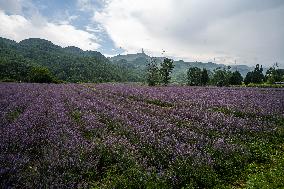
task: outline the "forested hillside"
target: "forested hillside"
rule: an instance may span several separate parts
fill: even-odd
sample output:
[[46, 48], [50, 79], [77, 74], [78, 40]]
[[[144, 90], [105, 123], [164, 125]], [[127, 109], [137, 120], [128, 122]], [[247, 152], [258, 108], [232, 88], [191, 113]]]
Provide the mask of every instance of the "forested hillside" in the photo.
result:
[[0, 80], [25, 81], [35, 81], [35, 75], [43, 75], [43, 73], [54, 80], [58, 81], [59, 80], [69, 82], [98, 82], [119, 81], [117, 82], [126, 81], [139, 81], [142, 79], [132, 70], [122, 66], [110, 64], [109, 60], [99, 52], [93, 51], [84, 51], [76, 47], [69, 47], [63, 48], [59, 46], [55, 45], [51, 42], [46, 40], [34, 38], [24, 40], [18, 43], [14, 41], [3, 38], [0, 38]]

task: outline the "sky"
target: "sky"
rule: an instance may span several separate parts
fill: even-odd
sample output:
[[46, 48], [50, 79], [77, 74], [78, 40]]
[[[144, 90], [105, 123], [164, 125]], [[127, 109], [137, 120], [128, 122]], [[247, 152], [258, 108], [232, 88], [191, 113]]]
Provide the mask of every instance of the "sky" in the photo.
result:
[[142, 47], [146, 54], [153, 56], [167, 56], [177, 60], [211, 62], [226, 64], [240, 64], [252, 66], [256, 64], [261, 64], [265, 66], [271, 66], [276, 62], [284, 68], [284, 0], [0, 0], [0, 36], [18, 41], [29, 38], [39, 38], [46, 39], [61, 47], [76, 46], [84, 50], [96, 50], [108, 56], [141, 52]]

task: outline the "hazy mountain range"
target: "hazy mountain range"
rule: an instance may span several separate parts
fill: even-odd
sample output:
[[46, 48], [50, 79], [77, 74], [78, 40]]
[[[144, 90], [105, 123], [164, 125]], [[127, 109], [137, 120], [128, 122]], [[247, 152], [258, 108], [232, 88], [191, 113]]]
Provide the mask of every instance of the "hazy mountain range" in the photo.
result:
[[[118, 64], [127, 64], [130, 66], [138, 67], [145, 66], [148, 64], [146, 63], [152, 59], [153, 59], [157, 60], [157, 64], [167, 57], [151, 57], [144, 53], [139, 53], [135, 54], [119, 55], [112, 57], [107, 58], [112, 62]], [[174, 61], [175, 65], [175, 72], [185, 71], [190, 67], [196, 67], [203, 68], [207, 69], [211, 71], [219, 67], [227, 67], [228, 65], [213, 63], [214, 62], [203, 63], [205, 62], [196, 62], [198, 61], [192, 62], [186, 62], [182, 60], [177, 60], [179, 61]], [[232, 71], [238, 70], [243, 76], [245, 76], [247, 72], [251, 71], [255, 68], [254, 67], [250, 67], [246, 65], [229, 65], [230, 66]]]
[[[130, 67], [134, 69], [143, 70], [145, 70], [146, 66], [147, 65], [149, 61], [154, 60], [159, 64], [164, 59], [167, 57], [153, 57], [149, 56], [143, 52], [142, 53], [132, 54], [123, 55], [119, 55], [112, 57], [107, 58], [114, 64], [117, 65], [124, 65], [124, 67]], [[191, 67], [205, 68], [206, 69], [212, 71], [217, 68], [224, 68], [229, 66], [227, 65], [214, 63], [212, 62], [202, 63], [204, 62], [186, 62], [182, 60], [177, 60], [179, 61], [174, 61], [175, 69], [174, 67], [173, 74], [173, 80], [177, 82], [179, 82], [185, 80], [186, 75], [186, 71]], [[244, 78], [248, 72], [253, 70], [254, 68], [255, 67], [250, 67], [246, 65], [229, 65], [232, 72], [233, 71], [238, 70]], [[266, 72], [267, 68], [264, 68], [264, 73]]]

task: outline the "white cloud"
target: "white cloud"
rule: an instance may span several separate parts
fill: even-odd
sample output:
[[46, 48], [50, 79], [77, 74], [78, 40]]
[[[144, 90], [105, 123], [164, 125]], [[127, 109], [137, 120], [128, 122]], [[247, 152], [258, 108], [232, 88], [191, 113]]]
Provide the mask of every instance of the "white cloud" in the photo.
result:
[[42, 17], [33, 17], [30, 19], [26, 19], [25, 17], [18, 15], [8, 15], [3, 11], [0, 10], [0, 36], [18, 41], [28, 38], [41, 38], [49, 40], [56, 44], [64, 47], [69, 46], [76, 46], [84, 50], [94, 50], [98, 49], [100, 45], [97, 42], [97, 38], [92, 34], [86, 31], [81, 30], [77, 29], [73, 26], [68, 24], [60, 24], [48, 22]]
[[212, 61], [214, 57], [222, 63], [233, 63], [236, 58], [239, 64], [246, 63], [252, 64], [259, 63], [267, 65], [273, 64], [276, 61], [284, 62], [284, 25], [282, 18], [284, 14], [284, 2], [280, 0], [214, 0], [148, 0], [110, 0], [101, 11], [94, 11], [94, 21], [100, 23], [105, 29], [117, 47], [121, 47], [131, 52], [138, 52], [142, 47], [149, 53], [157, 56], [161, 55], [162, 49], [166, 50], [166, 55], [182, 58], [189, 60]]
[[80, 16], [79, 15], [71, 14], [69, 10], [64, 10], [66, 11], [61, 11], [56, 13], [53, 17], [54, 18], [48, 18], [52, 21], [51, 22], [55, 23], [62, 24], [72, 25], [73, 22], [77, 20]]

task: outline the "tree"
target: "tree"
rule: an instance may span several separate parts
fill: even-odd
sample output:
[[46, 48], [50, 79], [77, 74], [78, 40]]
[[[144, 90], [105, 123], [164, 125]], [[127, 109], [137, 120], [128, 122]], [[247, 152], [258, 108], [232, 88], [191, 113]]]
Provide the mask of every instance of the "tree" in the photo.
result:
[[278, 69], [278, 67], [277, 62], [276, 64], [272, 66], [272, 67], [267, 70], [265, 77], [268, 83], [273, 84], [273, 83], [282, 81], [284, 74], [284, 70], [282, 69]]
[[240, 73], [239, 71], [236, 71], [232, 73], [230, 77], [230, 82], [229, 80], [230, 84], [231, 85], [241, 85], [243, 80], [243, 78]]
[[40, 83], [50, 83], [55, 82], [55, 80], [53, 76], [50, 71], [46, 68], [42, 67], [36, 67], [34, 68], [33, 68], [31, 72], [30, 79], [31, 82]]
[[22, 81], [27, 82], [28, 80], [28, 76], [32, 68], [31, 64], [27, 61], [16, 56], [15, 55], [15, 59], [8, 60], [2, 59], [0, 57], [0, 80], [7, 80]]
[[187, 84], [192, 86], [196, 86], [201, 85], [202, 72], [200, 68], [196, 67], [192, 67], [188, 69], [187, 74]]
[[244, 80], [245, 85], [249, 85], [247, 84], [251, 83], [252, 79], [252, 75], [253, 73], [252, 72], [248, 72], [246, 75], [246, 76]]
[[154, 86], [158, 84], [159, 84], [160, 80], [160, 72], [155, 60], [153, 59], [152, 58], [148, 64], [147, 63], [147, 68], [146, 81], [149, 86]]
[[230, 77], [232, 73], [231, 74], [230, 67], [226, 68], [228, 69], [225, 68], [221, 69], [223, 68], [218, 68], [213, 71], [213, 75], [212, 82], [213, 84], [220, 87], [225, 86], [229, 86], [230, 82]]
[[263, 72], [262, 64], [259, 68], [259, 64], [257, 64], [252, 76], [252, 83], [259, 83], [263, 82], [265, 78], [262, 72]]
[[165, 58], [163, 62], [161, 64], [160, 72], [161, 78], [161, 82], [165, 85], [167, 85], [169, 83], [170, 79], [171, 79], [170, 74], [172, 71], [174, 67], [173, 60], [171, 59]]
[[207, 85], [208, 81], [209, 83], [209, 77], [208, 72], [204, 67], [201, 74], [201, 84], [203, 85]]
[[245, 80], [245, 84], [254, 83], [260, 83], [264, 82], [265, 78], [262, 72], [263, 72], [263, 69], [261, 65], [259, 68], [259, 64], [257, 64], [254, 70], [255, 71], [249, 72], [248, 72], [246, 76], [244, 82]]

